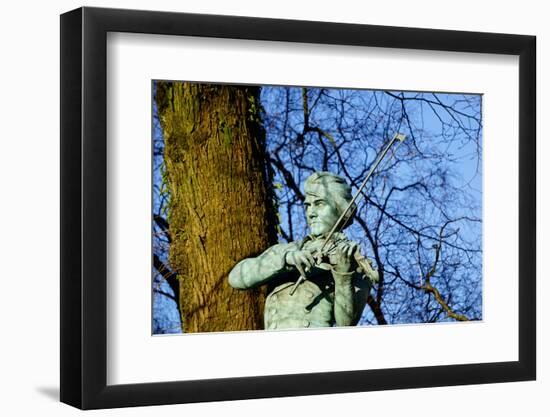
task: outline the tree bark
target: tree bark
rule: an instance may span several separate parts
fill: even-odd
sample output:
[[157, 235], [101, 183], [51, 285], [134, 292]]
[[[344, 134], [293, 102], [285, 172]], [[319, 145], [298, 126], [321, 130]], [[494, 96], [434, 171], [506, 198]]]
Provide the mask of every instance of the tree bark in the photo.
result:
[[185, 332], [231, 331], [261, 329], [263, 325], [263, 308], [266, 295], [262, 289], [239, 291], [232, 289], [228, 284], [227, 276], [234, 265], [243, 258], [259, 254], [276, 241], [276, 225], [273, 207], [273, 195], [266, 166], [265, 137], [260, 121], [259, 89], [255, 87], [214, 85], [174, 82], [158, 82], [156, 86], [156, 101], [165, 141], [165, 161], [170, 192], [169, 219], [172, 242], [170, 248], [170, 263], [180, 281], [179, 297], [182, 326]]

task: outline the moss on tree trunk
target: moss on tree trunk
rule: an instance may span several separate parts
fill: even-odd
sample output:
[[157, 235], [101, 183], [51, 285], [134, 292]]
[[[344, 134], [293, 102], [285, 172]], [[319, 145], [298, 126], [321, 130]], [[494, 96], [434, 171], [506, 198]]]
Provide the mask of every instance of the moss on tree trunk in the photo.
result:
[[237, 291], [228, 286], [227, 276], [232, 267], [241, 259], [260, 253], [276, 240], [272, 200], [265, 158], [265, 134], [260, 123], [259, 88], [173, 82], [158, 82], [156, 99], [165, 141], [165, 161], [170, 191], [169, 219], [172, 242], [170, 249], [170, 263], [180, 279], [180, 299], [182, 325], [185, 332], [198, 332], [261, 329], [263, 325], [263, 309], [265, 294], [263, 290]]

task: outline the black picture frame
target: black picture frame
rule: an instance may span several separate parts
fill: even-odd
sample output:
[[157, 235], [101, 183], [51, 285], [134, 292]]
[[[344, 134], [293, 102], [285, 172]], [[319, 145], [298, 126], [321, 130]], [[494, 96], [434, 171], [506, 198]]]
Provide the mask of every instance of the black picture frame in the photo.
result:
[[[536, 38], [532, 36], [348, 24], [144, 11], [94, 8], [85, 7], [61, 15], [61, 356], [61, 401], [76, 407], [89, 409], [290, 396], [534, 380], [536, 373], [536, 148], [535, 142], [536, 74]], [[519, 293], [519, 361], [506, 362], [266, 376], [107, 386], [107, 304], [107, 185], [106, 40], [108, 32], [120, 32], [328, 44], [516, 55], [519, 59]]]

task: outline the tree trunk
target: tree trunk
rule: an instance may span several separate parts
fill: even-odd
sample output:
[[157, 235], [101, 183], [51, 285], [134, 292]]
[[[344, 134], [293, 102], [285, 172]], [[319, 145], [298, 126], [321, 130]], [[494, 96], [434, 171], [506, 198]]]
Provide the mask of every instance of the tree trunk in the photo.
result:
[[275, 220], [270, 182], [265, 159], [265, 134], [260, 123], [259, 88], [172, 82], [157, 82], [156, 101], [165, 141], [165, 161], [170, 192], [169, 220], [172, 243], [170, 249], [170, 262], [180, 281], [180, 310], [183, 331], [190, 332], [228, 331], [262, 329], [265, 292], [260, 289], [245, 291], [234, 290], [228, 284], [227, 276], [234, 265], [243, 258], [258, 254], [276, 241]]

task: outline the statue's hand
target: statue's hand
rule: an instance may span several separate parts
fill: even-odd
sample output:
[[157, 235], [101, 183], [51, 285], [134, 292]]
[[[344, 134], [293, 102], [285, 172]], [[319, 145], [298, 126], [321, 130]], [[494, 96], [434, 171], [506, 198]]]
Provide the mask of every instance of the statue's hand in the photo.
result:
[[286, 253], [285, 257], [285, 261], [287, 265], [295, 267], [302, 273], [302, 271], [309, 271], [315, 264], [315, 260], [311, 252], [304, 250], [294, 250]]
[[330, 262], [336, 272], [343, 273], [353, 272], [353, 266], [354, 256], [355, 252], [359, 250], [359, 247], [357, 243], [350, 241], [346, 241], [341, 243], [333, 250], [329, 256]]

